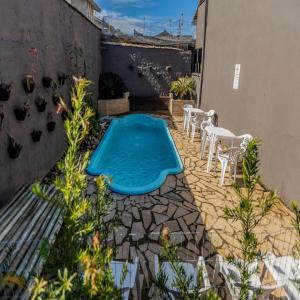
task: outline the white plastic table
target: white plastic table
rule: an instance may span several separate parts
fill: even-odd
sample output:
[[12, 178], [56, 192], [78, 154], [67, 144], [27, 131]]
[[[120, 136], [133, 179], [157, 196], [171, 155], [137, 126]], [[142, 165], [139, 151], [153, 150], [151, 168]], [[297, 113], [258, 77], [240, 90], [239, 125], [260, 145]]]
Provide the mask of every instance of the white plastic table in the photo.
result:
[[192, 114], [199, 113], [204, 113], [204, 111], [198, 108], [193, 108], [187, 107], [189, 108], [184, 108], [184, 113], [187, 113], [187, 120], [185, 125], [184, 123], [184, 129], [188, 128], [190, 123], [190, 120], [192, 116]]
[[232, 140], [232, 145], [233, 143], [233, 141], [236, 136], [229, 130], [221, 127], [217, 127], [209, 126], [205, 128], [205, 129], [208, 135], [211, 135], [210, 145], [209, 149], [209, 153], [207, 165], [207, 172], [210, 172], [211, 168], [211, 164], [213, 159], [215, 149], [215, 145], [218, 139], [227, 139]]

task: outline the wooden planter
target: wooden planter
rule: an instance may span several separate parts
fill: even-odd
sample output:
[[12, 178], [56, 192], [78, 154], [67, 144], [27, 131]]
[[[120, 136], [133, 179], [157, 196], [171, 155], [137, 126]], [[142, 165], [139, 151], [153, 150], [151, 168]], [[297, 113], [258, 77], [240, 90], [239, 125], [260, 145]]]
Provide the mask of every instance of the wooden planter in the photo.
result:
[[98, 100], [98, 108], [101, 116], [110, 115], [117, 115], [129, 112], [130, 108], [129, 97], [129, 93], [124, 93], [124, 98], [112, 99], [103, 100], [103, 99]]
[[169, 111], [171, 115], [176, 116], [182, 116], [183, 114], [183, 109], [184, 105], [189, 104], [195, 106], [195, 101], [193, 100], [179, 100], [181, 99], [174, 100], [171, 96], [169, 99]]

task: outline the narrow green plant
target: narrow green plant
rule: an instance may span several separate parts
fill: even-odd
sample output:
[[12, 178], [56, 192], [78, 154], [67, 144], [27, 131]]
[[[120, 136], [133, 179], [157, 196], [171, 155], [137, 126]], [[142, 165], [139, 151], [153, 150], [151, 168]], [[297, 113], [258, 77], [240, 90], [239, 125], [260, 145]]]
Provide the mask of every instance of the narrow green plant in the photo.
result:
[[219, 300], [221, 299], [213, 290], [203, 291], [203, 271], [200, 267], [197, 274], [196, 286], [193, 286], [193, 277], [186, 274], [185, 270], [179, 261], [177, 253], [178, 249], [170, 240], [170, 231], [168, 227], [163, 227], [161, 241], [163, 248], [163, 253], [161, 257], [159, 257], [159, 267], [158, 274], [154, 280], [154, 284], [157, 289], [159, 298], [165, 300], [172, 299], [170, 290], [166, 286], [168, 280], [168, 276], [165, 272], [162, 267], [162, 261], [168, 261], [175, 275], [175, 279], [173, 283], [173, 288], [177, 289], [178, 293], [179, 299], [184, 300]]
[[181, 77], [176, 80], [172, 82], [170, 92], [175, 94], [175, 96], [181, 99], [185, 99], [189, 98], [190, 99], [192, 98], [195, 91], [195, 81], [192, 77], [184, 76], [186, 77]]
[[266, 193], [262, 198], [257, 201], [254, 198], [255, 188], [260, 180], [260, 176], [258, 175], [259, 167], [259, 147], [260, 143], [258, 139], [254, 138], [249, 144], [244, 159], [243, 157], [242, 170], [244, 187], [241, 187], [237, 184], [232, 184], [239, 201], [235, 208], [224, 208], [224, 215], [226, 219], [229, 219], [240, 223], [242, 228], [240, 236], [237, 239], [241, 248], [241, 257], [238, 259], [232, 256], [228, 258], [229, 262], [235, 265], [240, 270], [241, 280], [239, 283], [239, 300], [249, 300], [250, 279], [253, 274], [258, 271], [255, 269], [250, 270], [250, 265], [255, 261], [259, 261], [263, 259], [264, 255], [259, 248], [260, 244], [254, 231], [256, 227], [268, 213], [272, 208], [277, 198], [276, 192], [272, 191]]

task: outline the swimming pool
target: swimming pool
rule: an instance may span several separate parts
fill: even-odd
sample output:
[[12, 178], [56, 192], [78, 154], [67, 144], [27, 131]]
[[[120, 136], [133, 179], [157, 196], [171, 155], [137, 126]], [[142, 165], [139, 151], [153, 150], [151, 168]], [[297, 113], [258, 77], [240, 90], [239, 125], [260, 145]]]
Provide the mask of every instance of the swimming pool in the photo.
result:
[[183, 166], [180, 158], [168, 128], [166, 121], [143, 114], [133, 114], [120, 118], [114, 119], [111, 124], [101, 142], [93, 153], [87, 169], [87, 173], [94, 176], [102, 174], [111, 177], [110, 189], [115, 192], [128, 195], [137, 195], [151, 192], [159, 188], [164, 182], [168, 174], [177, 174], [183, 171]]

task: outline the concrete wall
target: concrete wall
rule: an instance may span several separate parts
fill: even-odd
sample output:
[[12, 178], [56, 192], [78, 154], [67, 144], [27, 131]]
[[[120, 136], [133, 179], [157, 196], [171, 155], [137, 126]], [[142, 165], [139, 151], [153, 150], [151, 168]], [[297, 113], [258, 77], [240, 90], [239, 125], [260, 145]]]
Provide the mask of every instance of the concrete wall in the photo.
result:
[[[252, 1], [228, 0], [210, 0], [209, 5], [205, 63], [202, 102], [202, 107], [207, 110], [213, 107], [219, 114], [219, 124], [230, 129], [237, 134], [250, 133], [262, 139], [261, 156], [261, 168], [262, 180], [268, 187], [276, 189], [287, 203], [296, 198], [300, 204], [300, 187], [299, 183], [300, 165], [300, 137], [299, 133], [300, 91], [299, 87], [300, 71], [300, 62], [299, 58], [300, 48], [300, 2], [296, 0], [285, 1], [277, 0], [256, 0]], [[235, 64], [241, 64], [240, 85], [238, 90], [233, 90], [233, 81]]]
[[[57, 72], [63, 72], [69, 75], [74, 74], [74, 69], [69, 52], [75, 45], [82, 48], [84, 54], [80, 61], [86, 60], [88, 78], [95, 82], [92, 89], [97, 99], [98, 80], [101, 69], [100, 40], [101, 38], [100, 31], [84, 17], [63, 0], [42, 1], [38, 0], [25, 1], [11, 0], [2, 2], [0, 13], [0, 80], [7, 82], [13, 82], [13, 88], [9, 101], [0, 103], [0, 110], [4, 112], [4, 119], [3, 126], [0, 130], [0, 206], [7, 202], [12, 196], [23, 184], [32, 182], [43, 177], [56, 162], [64, 150], [64, 138], [63, 123], [60, 116], [55, 114], [55, 107], [51, 101], [53, 92], [42, 87], [41, 80], [42, 76], [50, 76], [57, 82]], [[23, 147], [20, 156], [14, 160], [10, 159], [7, 153], [7, 134], [12, 135]], [[13, 110], [16, 105], [23, 104], [26, 100], [30, 106], [30, 116], [22, 122], [16, 120]], [[32, 94], [25, 94], [22, 85], [22, 80], [26, 74], [33, 74], [36, 82], [36, 88]], [[45, 97], [48, 103], [46, 112], [42, 113], [38, 112], [34, 102], [37, 96]], [[56, 125], [55, 131], [51, 133], [47, 132], [46, 125], [48, 112], [52, 112]], [[43, 131], [41, 141], [33, 145], [30, 134], [33, 129]], [[57, 91], [69, 102], [68, 98], [70, 87], [70, 81]], [[37, 55], [33, 57], [28, 51], [32, 48], [37, 48]]]
[[[140, 46], [132, 46], [123, 44], [103, 43], [103, 49], [102, 53], [103, 57], [103, 72], [113, 72], [118, 74], [123, 79], [127, 86], [131, 96], [142, 97], [148, 97], [162, 95], [168, 95], [171, 82], [178, 77], [185, 75], [190, 75], [191, 69], [191, 55], [190, 51], [186, 51], [170, 48], [159, 48]], [[140, 70], [143, 74], [142, 78], [138, 76]], [[133, 65], [133, 70], [129, 70], [129, 65]], [[168, 71], [166, 69], [167, 65], [172, 68]]]

